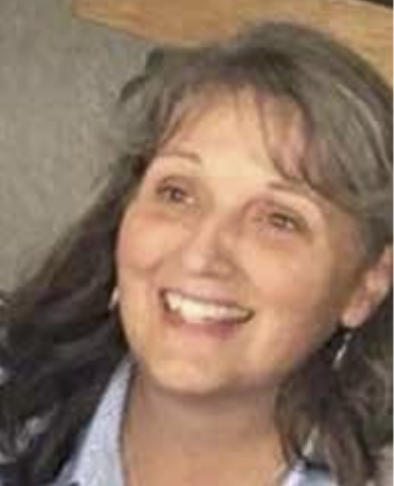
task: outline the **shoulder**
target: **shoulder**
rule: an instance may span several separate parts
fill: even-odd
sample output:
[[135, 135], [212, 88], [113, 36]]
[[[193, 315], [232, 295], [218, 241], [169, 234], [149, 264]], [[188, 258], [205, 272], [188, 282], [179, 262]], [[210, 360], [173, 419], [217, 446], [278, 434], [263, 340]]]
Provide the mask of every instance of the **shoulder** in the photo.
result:
[[327, 471], [320, 469], [309, 467], [301, 462], [296, 465], [292, 472], [289, 475], [283, 485], [284, 486], [340, 486], [332, 477]]
[[118, 367], [109, 381], [90, 422], [82, 433], [81, 438], [76, 449], [69, 460], [63, 467], [57, 479], [51, 486], [69, 486], [73, 485], [86, 486], [123, 486], [122, 475], [122, 468], [120, 460], [119, 440], [124, 406], [130, 379], [132, 375], [132, 364], [125, 359]]
[[307, 474], [305, 483], [306, 484], [302, 486], [340, 486], [332, 477], [332, 476], [325, 472], [319, 471], [312, 471]]

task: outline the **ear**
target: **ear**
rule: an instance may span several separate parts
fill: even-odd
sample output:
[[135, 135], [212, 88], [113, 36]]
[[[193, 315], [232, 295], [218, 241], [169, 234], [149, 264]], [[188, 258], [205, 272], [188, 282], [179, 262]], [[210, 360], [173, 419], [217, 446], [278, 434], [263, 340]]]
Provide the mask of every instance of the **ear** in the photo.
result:
[[360, 281], [351, 294], [343, 312], [341, 321], [344, 327], [349, 328], [356, 328], [364, 324], [377, 308], [388, 294], [392, 286], [393, 274], [393, 250], [392, 246], [387, 246], [380, 255], [378, 259], [362, 273]]

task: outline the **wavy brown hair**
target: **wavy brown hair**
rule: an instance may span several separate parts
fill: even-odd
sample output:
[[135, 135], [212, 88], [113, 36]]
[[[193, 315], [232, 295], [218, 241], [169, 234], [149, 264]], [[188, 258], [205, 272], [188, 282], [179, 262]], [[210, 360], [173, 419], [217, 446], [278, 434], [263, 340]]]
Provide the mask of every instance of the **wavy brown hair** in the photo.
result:
[[[106, 186], [96, 204], [59, 243], [42, 266], [9, 295], [0, 311], [0, 365], [3, 371], [0, 389], [0, 474], [9, 486], [38, 486], [54, 480], [75, 449], [80, 433], [86, 426], [114, 369], [128, 351], [116, 311], [110, 311], [108, 304], [116, 279], [114, 252], [118, 229], [126, 205], [131, 201], [148, 166], [163, 142], [174, 133], [185, 118], [196, 114], [213, 95], [226, 91], [236, 98], [245, 89], [252, 93], [260, 116], [263, 137], [268, 119], [267, 99], [274, 100], [278, 107], [290, 104], [301, 114], [305, 151], [290, 171], [282, 156], [279, 139], [269, 147], [271, 157], [286, 177], [299, 178], [353, 215], [359, 223], [360, 233], [371, 265], [391, 242], [392, 106], [391, 89], [371, 67], [351, 51], [325, 35], [304, 27], [283, 23], [265, 23], [224, 41], [191, 49], [157, 49], [149, 56], [144, 73], [128, 82], [122, 92], [118, 106], [120, 117], [114, 128], [124, 135], [119, 145], [120, 157], [111, 167]], [[363, 485], [375, 476], [378, 450], [392, 434], [388, 426], [391, 408], [391, 300], [389, 296], [364, 326], [354, 336], [339, 370], [333, 367], [334, 358], [343, 338], [340, 330], [287, 380], [283, 387], [277, 409], [278, 425], [289, 460], [305, 455], [305, 430], [314, 432], [314, 452], [306, 458], [316, 467], [327, 467], [342, 486]], [[289, 122], [283, 109], [283, 123]]]

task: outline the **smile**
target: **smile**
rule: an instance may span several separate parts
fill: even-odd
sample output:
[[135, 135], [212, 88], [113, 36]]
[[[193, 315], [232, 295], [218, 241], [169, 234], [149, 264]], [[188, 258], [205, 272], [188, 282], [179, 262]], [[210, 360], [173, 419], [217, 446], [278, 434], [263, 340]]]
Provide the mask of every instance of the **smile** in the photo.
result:
[[196, 325], [223, 324], [239, 324], [244, 323], [251, 319], [254, 314], [252, 310], [238, 305], [219, 304], [208, 299], [204, 299], [184, 294], [180, 292], [171, 290], [165, 290], [162, 295], [164, 303], [167, 309], [173, 313], [177, 314], [185, 323]]

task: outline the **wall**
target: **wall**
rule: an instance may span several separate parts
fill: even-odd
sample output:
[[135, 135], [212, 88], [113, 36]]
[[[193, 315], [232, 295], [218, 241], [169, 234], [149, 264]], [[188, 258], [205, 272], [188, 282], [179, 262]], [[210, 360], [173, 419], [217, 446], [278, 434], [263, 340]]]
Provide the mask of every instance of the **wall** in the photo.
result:
[[112, 157], [112, 149], [107, 140], [108, 116], [121, 84], [140, 68], [148, 46], [130, 37], [72, 18], [70, 4], [68, 0], [1, 0], [0, 5], [0, 249], [0, 289], [12, 287], [21, 272], [39, 257], [63, 229], [82, 212], [90, 200], [94, 181], [101, 169]]

